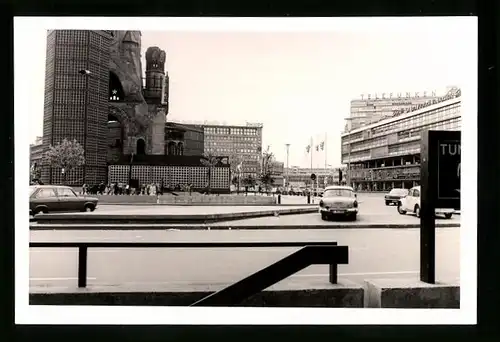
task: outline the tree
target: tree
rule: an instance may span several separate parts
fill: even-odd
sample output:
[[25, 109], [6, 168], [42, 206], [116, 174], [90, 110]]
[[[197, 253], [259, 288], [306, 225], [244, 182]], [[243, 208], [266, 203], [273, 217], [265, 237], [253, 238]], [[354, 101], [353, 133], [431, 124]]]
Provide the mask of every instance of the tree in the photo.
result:
[[231, 181], [231, 182], [234, 186], [238, 187], [238, 185], [239, 181], [237, 176], [234, 176]]
[[41, 170], [37, 163], [36, 162], [32, 164], [30, 168], [30, 184], [34, 181], [40, 181], [41, 175]]
[[67, 173], [73, 169], [85, 164], [84, 150], [82, 146], [78, 143], [76, 139], [72, 141], [65, 139], [63, 141], [55, 146], [50, 146], [48, 151], [44, 155], [45, 162], [52, 168], [60, 168], [63, 176], [63, 185], [66, 181], [66, 177]]
[[269, 147], [268, 146], [267, 150], [262, 153], [262, 165], [261, 169], [260, 178], [259, 176], [261, 182], [264, 186], [267, 192], [274, 182], [274, 178], [272, 176], [272, 164], [274, 157], [273, 153], [269, 151]]
[[255, 178], [250, 175], [247, 176], [247, 177], [243, 179], [243, 185], [244, 185], [246, 189], [245, 190], [246, 196], [247, 194], [247, 187], [255, 187], [255, 186], [257, 182]]
[[240, 180], [241, 166], [243, 159], [241, 155], [232, 155], [229, 157], [230, 167], [231, 177], [234, 185], [237, 187], [237, 193], [239, 193], [239, 186]]
[[208, 180], [208, 193], [210, 193], [211, 189], [211, 180], [212, 172], [213, 168], [220, 162], [216, 156], [209, 152], [206, 153], [205, 152], [200, 160], [200, 161], [204, 166], [208, 168], [207, 172]]

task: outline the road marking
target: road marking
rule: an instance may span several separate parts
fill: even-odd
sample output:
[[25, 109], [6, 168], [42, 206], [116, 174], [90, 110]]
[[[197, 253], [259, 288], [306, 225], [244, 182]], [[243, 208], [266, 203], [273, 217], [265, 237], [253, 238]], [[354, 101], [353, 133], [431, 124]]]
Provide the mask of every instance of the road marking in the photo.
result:
[[[78, 278], [74, 277], [56, 277], [52, 278], [29, 278], [30, 281], [55, 281], [72, 280], [78, 280]], [[95, 280], [98, 278], [88, 277], [87, 276], [87, 280]]]

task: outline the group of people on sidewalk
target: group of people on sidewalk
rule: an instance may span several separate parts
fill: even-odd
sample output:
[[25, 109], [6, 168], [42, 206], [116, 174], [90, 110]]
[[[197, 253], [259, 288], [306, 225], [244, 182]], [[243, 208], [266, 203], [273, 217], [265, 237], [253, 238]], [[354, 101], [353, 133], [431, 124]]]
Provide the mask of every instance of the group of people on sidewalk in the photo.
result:
[[[142, 184], [140, 188], [136, 188], [132, 187], [128, 184], [123, 182], [118, 182], [106, 184], [102, 181], [99, 185], [89, 186], [87, 184], [83, 184], [82, 189], [82, 194], [119, 195], [146, 195], [151, 196], [162, 195], [165, 190], [163, 184], [155, 183]], [[179, 184], [175, 186], [174, 191], [185, 191], [191, 194], [192, 190], [192, 184], [179, 185]]]

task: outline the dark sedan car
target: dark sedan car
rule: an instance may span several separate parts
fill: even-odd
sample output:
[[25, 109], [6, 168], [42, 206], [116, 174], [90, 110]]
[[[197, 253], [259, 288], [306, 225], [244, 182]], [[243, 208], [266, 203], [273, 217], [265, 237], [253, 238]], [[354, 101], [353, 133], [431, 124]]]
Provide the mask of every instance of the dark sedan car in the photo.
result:
[[40, 213], [57, 212], [86, 211], [93, 211], [97, 208], [98, 199], [94, 197], [90, 197], [76, 194], [72, 188], [67, 186], [53, 185], [32, 185], [30, 188], [30, 215], [35, 215]]
[[388, 205], [393, 204], [397, 205], [400, 203], [401, 199], [408, 195], [408, 189], [397, 188], [393, 188], [389, 193], [385, 195], [385, 204]]

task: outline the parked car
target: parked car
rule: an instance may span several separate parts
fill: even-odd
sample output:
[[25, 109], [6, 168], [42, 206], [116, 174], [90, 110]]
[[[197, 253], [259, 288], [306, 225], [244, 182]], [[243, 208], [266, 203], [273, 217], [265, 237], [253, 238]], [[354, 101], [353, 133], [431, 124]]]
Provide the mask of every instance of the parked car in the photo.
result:
[[30, 197], [29, 199], [30, 215], [35, 215], [40, 213], [57, 212], [86, 211], [93, 211], [97, 208], [98, 198], [86, 196], [76, 194], [72, 188], [67, 186], [53, 185], [32, 185], [30, 188]]
[[358, 212], [358, 205], [357, 196], [352, 187], [344, 186], [327, 186], [324, 191], [322, 198], [319, 203], [319, 212], [323, 221], [335, 216], [343, 216], [355, 220]]
[[[418, 217], [420, 217], [420, 201], [421, 187], [417, 186], [410, 189], [407, 196], [403, 197], [400, 202], [397, 209], [399, 213], [403, 215], [408, 212], [412, 212]], [[440, 208], [436, 208], [435, 212], [437, 216], [438, 215], [443, 215], [446, 219], [450, 219], [455, 211], [454, 209]]]
[[387, 205], [395, 204], [398, 205], [401, 199], [402, 198], [408, 195], [408, 189], [397, 188], [393, 188], [389, 193], [384, 196], [386, 206]]

